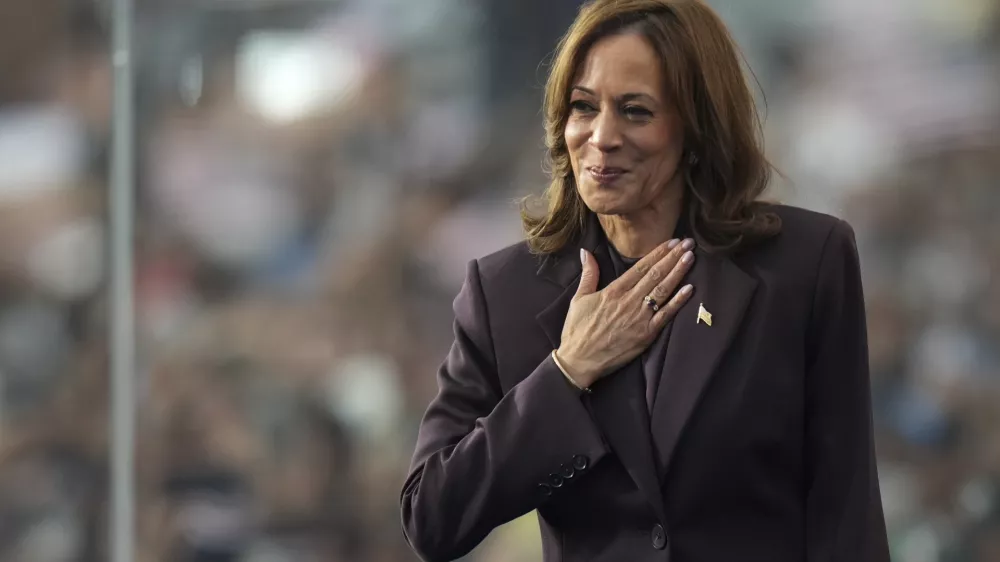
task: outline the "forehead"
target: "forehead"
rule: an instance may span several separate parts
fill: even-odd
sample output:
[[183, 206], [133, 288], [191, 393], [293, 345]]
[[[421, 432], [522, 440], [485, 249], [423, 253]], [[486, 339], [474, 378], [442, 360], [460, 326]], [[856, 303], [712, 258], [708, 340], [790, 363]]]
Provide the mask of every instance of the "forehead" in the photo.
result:
[[630, 33], [610, 36], [601, 39], [592, 46], [581, 63], [574, 86], [583, 86], [596, 92], [612, 94], [626, 92], [645, 93], [655, 97], [661, 93], [663, 81], [661, 62], [657, 54], [650, 44], [641, 36]]

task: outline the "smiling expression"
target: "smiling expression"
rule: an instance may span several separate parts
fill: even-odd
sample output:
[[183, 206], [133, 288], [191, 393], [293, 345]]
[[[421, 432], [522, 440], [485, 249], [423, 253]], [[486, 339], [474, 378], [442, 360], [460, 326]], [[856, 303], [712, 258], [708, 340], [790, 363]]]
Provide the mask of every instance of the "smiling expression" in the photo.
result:
[[639, 35], [627, 33], [606, 37], [596, 42], [587, 53], [570, 94], [570, 111], [564, 134], [578, 191], [586, 206], [595, 213], [609, 215], [628, 215], [659, 206], [682, 192], [683, 182], [678, 170], [683, 150], [683, 126], [680, 117], [666, 99], [661, 62], [651, 45]]

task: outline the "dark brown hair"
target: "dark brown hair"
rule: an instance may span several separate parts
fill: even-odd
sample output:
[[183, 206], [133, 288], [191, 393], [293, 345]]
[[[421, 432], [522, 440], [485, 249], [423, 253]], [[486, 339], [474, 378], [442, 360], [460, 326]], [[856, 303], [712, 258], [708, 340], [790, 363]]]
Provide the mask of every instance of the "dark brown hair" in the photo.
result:
[[[546, 86], [544, 104], [547, 156], [551, 182], [542, 198], [548, 209], [540, 217], [530, 213], [528, 199], [522, 205], [522, 222], [531, 251], [544, 254], [559, 251], [578, 236], [590, 212], [577, 192], [564, 135], [569, 113], [570, 89], [576, 74], [589, 49], [601, 38], [622, 33], [635, 33], [646, 39], [660, 57], [666, 82], [665, 91], [682, 118], [685, 138], [684, 157], [681, 164], [685, 178], [687, 220], [700, 247], [708, 251], [728, 252], [779, 233], [781, 220], [757, 200], [768, 186], [772, 169], [762, 150], [762, 129], [751, 90], [743, 73], [738, 48], [718, 15], [701, 0], [596, 0], [585, 4], [558, 46]], [[695, 165], [688, 160], [691, 154], [697, 158]]]

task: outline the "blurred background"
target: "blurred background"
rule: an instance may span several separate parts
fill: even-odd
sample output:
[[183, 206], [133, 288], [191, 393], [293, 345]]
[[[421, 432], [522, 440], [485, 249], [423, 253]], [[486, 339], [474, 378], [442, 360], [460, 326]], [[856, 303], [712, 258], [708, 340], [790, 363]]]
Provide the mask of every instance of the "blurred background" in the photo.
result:
[[[138, 552], [140, 562], [415, 562], [402, 540], [397, 503], [420, 417], [436, 390], [435, 372], [451, 342], [451, 306], [467, 261], [521, 238], [515, 199], [544, 188], [540, 103], [548, 56], [580, 5], [573, 0], [136, 0], [136, 49], [138, 120], [136, 212]], [[846, 218], [857, 231], [865, 276], [881, 479], [894, 559], [899, 562], [1000, 562], [1000, 106], [1000, 1], [981, 0], [712, 0], [743, 47], [760, 85], [768, 154], [782, 171], [771, 197]], [[108, 560], [108, 156], [112, 113], [109, 4], [93, 0], [1, 0], [0, 5], [0, 562], [95, 562]], [[467, 559], [476, 562], [540, 561], [536, 521], [531, 513], [497, 531]]]

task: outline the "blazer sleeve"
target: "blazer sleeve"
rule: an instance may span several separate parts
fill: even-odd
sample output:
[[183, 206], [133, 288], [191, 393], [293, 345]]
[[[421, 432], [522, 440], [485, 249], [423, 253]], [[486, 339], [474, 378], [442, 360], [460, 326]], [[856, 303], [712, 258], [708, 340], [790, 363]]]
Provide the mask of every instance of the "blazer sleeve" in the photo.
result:
[[[438, 393], [427, 409], [420, 426], [410, 470], [401, 492], [401, 511], [404, 535], [412, 549], [426, 561], [456, 560], [476, 547], [494, 528], [539, 507], [549, 496], [570, 492], [580, 473], [586, 471], [608, 452], [606, 446], [577, 389], [568, 382], [549, 356], [504, 395], [501, 391], [485, 299], [476, 260], [471, 262], [462, 288], [454, 302], [454, 342], [438, 373]], [[543, 486], [555, 474], [573, 467], [573, 476], [559, 487]]]
[[858, 254], [853, 230], [846, 222], [838, 221], [828, 236], [821, 256], [807, 345], [809, 360], [806, 384], [806, 430], [807, 464], [806, 537], [808, 562], [889, 562], [889, 552], [877, 473], [872, 419], [865, 309]]

